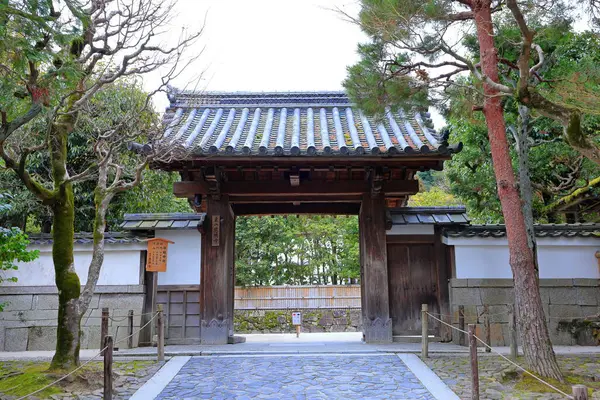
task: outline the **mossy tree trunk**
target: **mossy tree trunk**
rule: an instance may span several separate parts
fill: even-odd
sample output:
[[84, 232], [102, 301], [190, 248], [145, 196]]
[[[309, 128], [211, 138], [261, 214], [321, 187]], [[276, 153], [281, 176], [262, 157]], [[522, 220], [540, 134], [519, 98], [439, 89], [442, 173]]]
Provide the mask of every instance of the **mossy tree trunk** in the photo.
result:
[[[537, 374], [562, 381], [563, 377], [558, 366], [549, 336], [541, 299], [534, 255], [528, 243], [526, 222], [509, 151], [502, 105], [498, 90], [486, 80], [484, 84], [485, 99], [483, 109], [487, 125], [494, 171], [506, 226], [509, 249], [509, 258], [514, 280], [515, 301], [518, 312], [519, 327], [525, 356], [529, 368]], [[471, 4], [475, 21], [481, 56], [481, 67], [483, 75], [495, 83], [499, 83], [498, 60], [498, 52], [494, 40], [494, 26], [492, 21], [490, 0], [472, 0]]]
[[79, 364], [80, 337], [81, 333], [80, 325], [81, 317], [79, 298], [80, 294], [80, 280], [75, 270], [73, 253], [74, 241], [74, 194], [66, 166], [67, 158], [67, 146], [68, 134], [72, 131], [75, 120], [72, 116], [65, 116], [58, 119], [57, 123], [52, 126], [49, 136], [49, 142], [51, 157], [52, 178], [54, 183], [55, 191], [51, 208], [53, 212], [53, 238], [52, 253], [55, 272], [55, 280], [59, 295], [59, 305], [57, 326], [56, 351], [51, 363], [51, 369], [57, 370], [64, 369], [70, 369]]

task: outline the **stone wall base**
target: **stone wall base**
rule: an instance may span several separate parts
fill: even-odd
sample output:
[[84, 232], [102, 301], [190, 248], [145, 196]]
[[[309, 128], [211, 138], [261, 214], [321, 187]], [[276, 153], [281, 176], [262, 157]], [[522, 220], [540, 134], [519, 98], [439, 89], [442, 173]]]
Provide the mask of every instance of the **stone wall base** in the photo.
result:
[[[588, 332], [572, 320], [600, 315], [600, 280], [594, 279], [540, 279], [540, 292], [551, 338], [553, 345], [599, 345], [598, 341], [591, 332]], [[507, 305], [514, 303], [514, 291], [511, 279], [450, 279], [450, 299], [453, 325], [458, 326], [458, 306], [463, 304], [465, 311], [465, 324], [478, 324], [477, 330], [481, 333], [483, 305], [489, 304], [491, 337], [492, 346], [509, 346], [508, 325], [508, 310]], [[453, 342], [458, 343], [458, 333], [453, 329]]]
[[[56, 345], [56, 331], [58, 307], [58, 295], [55, 288], [44, 286], [42, 287], [0, 287], [0, 303], [5, 303], [4, 311], [0, 313], [0, 351], [54, 350]], [[128, 310], [134, 310], [134, 331], [139, 330], [144, 300], [144, 287], [136, 285], [124, 286], [99, 286], [91, 301], [90, 306], [81, 321], [82, 334], [81, 349], [100, 349], [100, 339], [101, 311], [103, 307], [109, 307], [109, 333], [117, 341], [128, 336]], [[127, 348], [127, 339], [115, 345], [120, 348]], [[138, 335], [134, 335], [133, 346], [137, 348], [138, 340]]]
[[292, 323], [292, 312], [297, 311], [302, 311], [302, 332], [359, 332], [362, 330], [361, 309], [304, 309], [302, 310], [235, 310], [234, 317], [234, 331], [236, 334], [253, 333], [292, 333], [296, 332], [296, 328]]

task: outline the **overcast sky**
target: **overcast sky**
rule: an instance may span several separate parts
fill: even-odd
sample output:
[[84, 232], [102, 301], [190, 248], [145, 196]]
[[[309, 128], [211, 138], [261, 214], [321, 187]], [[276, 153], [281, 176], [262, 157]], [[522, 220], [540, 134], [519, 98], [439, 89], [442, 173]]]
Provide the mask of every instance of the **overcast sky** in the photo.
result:
[[[359, 6], [355, 0], [251, 0], [177, 0], [171, 36], [178, 37], [178, 27], [185, 26], [192, 31], [201, 28], [205, 20], [204, 31], [201, 37], [190, 51], [192, 55], [204, 51], [200, 57], [175, 83], [178, 88], [195, 89], [197, 74], [205, 71], [197, 89], [216, 91], [295, 91], [342, 90], [341, 82], [346, 77], [346, 67], [357, 61], [356, 47], [358, 43], [366, 41], [366, 37], [357, 26], [344, 20], [341, 15], [332, 10], [338, 7], [353, 15], [358, 14]], [[165, 98], [157, 102], [161, 112], [167, 104]], [[146, 81], [148, 88], [156, 85], [156, 81], [149, 77]]]

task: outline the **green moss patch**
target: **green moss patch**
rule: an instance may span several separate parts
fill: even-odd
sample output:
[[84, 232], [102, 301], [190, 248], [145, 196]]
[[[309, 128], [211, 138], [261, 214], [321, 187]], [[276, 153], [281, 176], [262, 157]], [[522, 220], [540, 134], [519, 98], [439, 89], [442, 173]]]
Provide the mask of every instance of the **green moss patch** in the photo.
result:
[[[572, 391], [572, 386], [579, 384], [585, 385], [588, 389], [590, 397], [595, 390], [600, 390], [600, 382], [594, 381], [592, 377], [589, 377], [577, 375], [565, 375], [565, 383], [562, 383], [553, 379], [544, 378], [545, 381], [564, 392], [570, 394]], [[515, 384], [513, 389], [527, 393], [531, 392], [542, 393], [556, 393], [556, 391], [528, 374], [523, 373], [518, 379]]]
[[[49, 363], [27, 363], [20, 366], [6, 365], [2, 363], [2, 373], [0, 376], [0, 393], [11, 396], [23, 396], [38, 390], [54, 381], [47, 373], [49, 367]], [[61, 387], [52, 386], [35, 395], [39, 398], [48, 398], [50, 395], [64, 393]]]

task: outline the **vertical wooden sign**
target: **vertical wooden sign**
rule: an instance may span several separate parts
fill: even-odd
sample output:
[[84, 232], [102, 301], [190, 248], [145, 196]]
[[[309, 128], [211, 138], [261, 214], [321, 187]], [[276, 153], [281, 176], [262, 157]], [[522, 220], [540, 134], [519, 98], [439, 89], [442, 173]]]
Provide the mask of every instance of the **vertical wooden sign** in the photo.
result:
[[212, 246], [216, 247], [220, 245], [220, 215], [213, 215], [211, 221], [211, 228]]
[[167, 264], [167, 258], [168, 244], [174, 242], [166, 239], [160, 238], [153, 238], [148, 240], [148, 246], [146, 267], [146, 271], [153, 272], [165, 272]]

